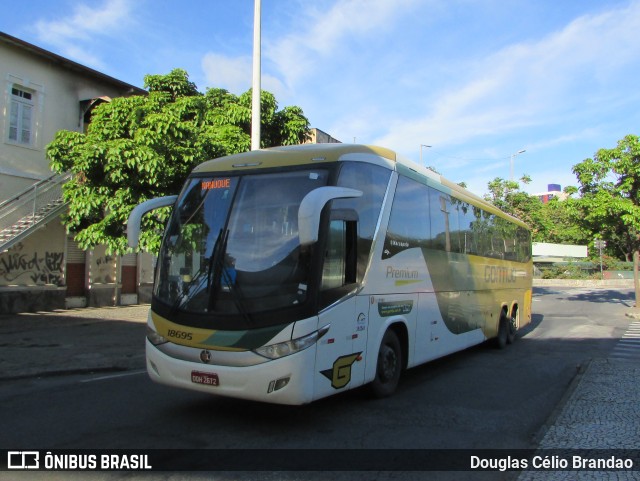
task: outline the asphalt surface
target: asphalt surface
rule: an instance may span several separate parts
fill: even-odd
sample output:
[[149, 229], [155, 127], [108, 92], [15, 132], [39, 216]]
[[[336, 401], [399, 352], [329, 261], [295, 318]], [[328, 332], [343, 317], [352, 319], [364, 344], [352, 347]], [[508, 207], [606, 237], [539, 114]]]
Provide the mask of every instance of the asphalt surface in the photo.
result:
[[15, 379], [97, 372], [116, 372], [145, 368], [144, 340], [149, 305], [63, 310], [46, 312], [0, 315], [0, 381]]
[[[94, 308], [8, 315], [0, 315], [0, 384], [8, 380], [85, 373], [145, 370], [144, 350], [140, 348], [145, 335], [148, 304], [122, 307]], [[640, 382], [640, 367], [636, 359], [612, 356], [606, 359], [594, 359], [576, 378], [542, 432], [538, 449], [549, 450], [603, 450], [602, 455], [607, 457], [627, 449], [635, 461], [633, 470], [521, 471], [518, 481], [593, 479], [640, 479]], [[628, 314], [631, 319], [626, 338], [635, 342], [640, 336], [640, 320], [634, 320], [634, 315]], [[624, 337], [620, 343], [624, 350]]]

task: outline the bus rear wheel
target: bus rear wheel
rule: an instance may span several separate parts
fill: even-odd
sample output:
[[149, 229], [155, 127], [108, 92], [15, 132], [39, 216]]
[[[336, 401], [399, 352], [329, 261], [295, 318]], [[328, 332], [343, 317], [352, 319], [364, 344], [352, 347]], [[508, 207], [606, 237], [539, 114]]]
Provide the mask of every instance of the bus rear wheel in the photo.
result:
[[516, 307], [508, 319], [507, 343], [512, 344], [516, 339], [516, 333], [518, 328], [519, 322], [519, 313]]
[[497, 336], [495, 339], [495, 346], [499, 349], [503, 349], [507, 346], [508, 342], [509, 334], [509, 326], [510, 322], [507, 315], [505, 311], [502, 311], [499, 321]]
[[370, 386], [370, 390], [375, 397], [380, 398], [387, 397], [394, 393], [397, 387], [401, 373], [402, 367], [402, 354], [400, 342], [397, 336], [393, 330], [389, 329], [385, 333], [382, 340], [378, 354], [377, 360], [376, 375]]

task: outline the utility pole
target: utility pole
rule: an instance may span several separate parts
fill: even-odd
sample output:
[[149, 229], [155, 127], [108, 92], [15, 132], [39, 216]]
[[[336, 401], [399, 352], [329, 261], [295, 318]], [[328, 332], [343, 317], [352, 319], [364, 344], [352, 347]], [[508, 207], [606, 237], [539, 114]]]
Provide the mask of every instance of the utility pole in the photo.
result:
[[606, 248], [606, 241], [599, 239], [594, 239], [594, 245], [598, 250], [599, 248], [600, 265], [601, 281], [603, 278], [603, 250], [605, 246]]
[[251, 150], [259, 150], [261, 142], [261, 49], [261, 0], [254, 0], [254, 9], [253, 64], [252, 101], [251, 145]]

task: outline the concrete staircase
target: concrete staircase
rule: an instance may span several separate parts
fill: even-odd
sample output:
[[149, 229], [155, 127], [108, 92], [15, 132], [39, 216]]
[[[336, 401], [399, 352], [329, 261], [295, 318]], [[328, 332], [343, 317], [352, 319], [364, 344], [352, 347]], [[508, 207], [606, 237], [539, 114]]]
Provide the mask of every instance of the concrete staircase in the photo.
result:
[[0, 203], [0, 253], [5, 251], [15, 244], [19, 242], [60, 214], [67, 207], [62, 197], [62, 185], [71, 178], [71, 173], [54, 175], [35, 184], [19, 194]]

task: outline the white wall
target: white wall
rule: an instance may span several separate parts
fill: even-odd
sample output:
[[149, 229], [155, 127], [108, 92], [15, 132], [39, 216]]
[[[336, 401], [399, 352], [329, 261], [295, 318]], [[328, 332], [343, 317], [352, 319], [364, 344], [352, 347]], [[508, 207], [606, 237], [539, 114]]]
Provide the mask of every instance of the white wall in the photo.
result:
[[587, 246], [558, 244], [535, 242], [532, 245], [532, 251], [535, 261], [535, 257], [547, 257], [570, 258], [586, 258], [588, 255]]

